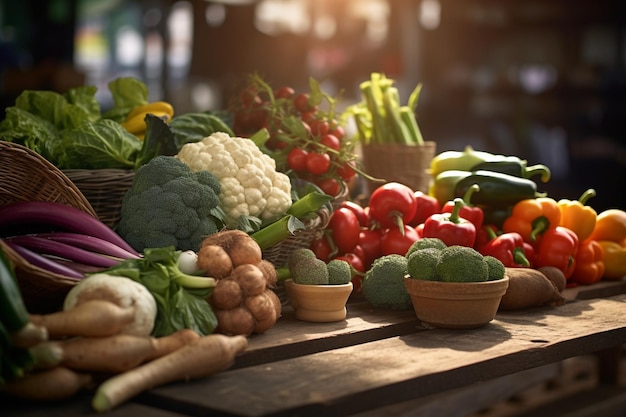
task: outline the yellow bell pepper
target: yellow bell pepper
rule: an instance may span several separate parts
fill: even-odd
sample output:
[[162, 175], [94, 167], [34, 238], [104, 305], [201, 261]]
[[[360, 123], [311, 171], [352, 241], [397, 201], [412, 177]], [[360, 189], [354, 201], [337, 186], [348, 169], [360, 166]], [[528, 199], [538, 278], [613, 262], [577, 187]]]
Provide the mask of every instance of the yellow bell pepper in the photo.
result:
[[596, 223], [593, 231], [589, 238], [593, 240], [602, 241], [606, 240], [620, 243], [626, 239], [626, 211], [619, 209], [607, 209], [596, 216]]
[[607, 240], [598, 241], [603, 250], [603, 260], [605, 269], [603, 278], [608, 279], [620, 279], [626, 276], [626, 247], [617, 242]]
[[597, 212], [590, 206], [586, 205], [589, 198], [593, 197], [597, 194], [594, 189], [587, 189], [578, 200], [569, 200], [565, 199], [559, 200], [558, 204], [561, 214], [560, 225], [568, 228], [576, 233], [580, 242], [586, 240], [593, 232], [596, 224]]

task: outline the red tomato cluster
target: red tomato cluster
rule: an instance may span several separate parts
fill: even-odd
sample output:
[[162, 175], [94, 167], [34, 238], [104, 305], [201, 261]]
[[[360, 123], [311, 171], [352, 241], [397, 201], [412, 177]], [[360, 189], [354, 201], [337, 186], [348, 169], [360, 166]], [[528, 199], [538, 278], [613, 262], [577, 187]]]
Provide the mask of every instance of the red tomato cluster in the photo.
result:
[[356, 271], [352, 280], [355, 287], [355, 291], [359, 291], [363, 273], [368, 270], [376, 259], [384, 255], [393, 254], [406, 254], [411, 244], [420, 238], [418, 225], [423, 223], [422, 219], [440, 210], [437, 200], [429, 197], [420, 192], [414, 192], [410, 187], [393, 182], [379, 187], [371, 194], [368, 207], [363, 207], [351, 201], [344, 201], [341, 207], [333, 212], [324, 234], [312, 243], [311, 248], [318, 258], [327, 262], [333, 259], [343, 259], [349, 262]]
[[343, 190], [342, 186], [357, 174], [356, 156], [353, 151], [354, 143], [346, 138], [344, 130], [334, 113], [334, 99], [321, 91], [318, 84], [311, 79], [311, 92], [296, 92], [293, 88], [286, 86], [273, 90], [257, 76], [252, 76], [247, 84], [230, 106], [234, 116], [233, 129], [238, 136], [249, 136], [266, 127], [271, 136], [266, 144], [280, 171], [290, 173], [296, 177], [308, 180], [314, 183], [329, 195], [336, 196]]

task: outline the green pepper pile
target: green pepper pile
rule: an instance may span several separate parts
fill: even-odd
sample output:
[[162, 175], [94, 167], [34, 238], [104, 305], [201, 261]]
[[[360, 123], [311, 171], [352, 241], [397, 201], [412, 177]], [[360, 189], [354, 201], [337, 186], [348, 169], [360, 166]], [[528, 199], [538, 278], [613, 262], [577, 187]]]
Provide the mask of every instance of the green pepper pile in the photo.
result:
[[472, 193], [472, 204], [481, 208], [485, 214], [485, 222], [500, 227], [505, 219], [510, 216], [512, 207], [521, 200], [542, 197], [547, 194], [538, 191], [537, 182], [532, 178], [539, 176], [542, 183], [549, 182], [551, 173], [547, 166], [540, 164], [528, 166], [527, 161], [516, 156], [509, 156], [474, 150], [471, 146], [467, 146], [463, 151], [445, 151], [435, 156], [431, 162], [430, 171], [433, 178], [429, 194], [435, 197], [442, 205], [455, 198], [464, 197], [471, 187], [478, 184], [478, 190]]

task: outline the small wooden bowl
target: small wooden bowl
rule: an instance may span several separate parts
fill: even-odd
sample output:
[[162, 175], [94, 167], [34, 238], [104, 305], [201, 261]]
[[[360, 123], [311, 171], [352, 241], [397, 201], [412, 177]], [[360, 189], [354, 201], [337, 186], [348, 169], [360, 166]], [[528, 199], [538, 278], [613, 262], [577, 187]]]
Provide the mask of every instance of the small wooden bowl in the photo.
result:
[[295, 311], [296, 318], [300, 320], [311, 322], [330, 322], [341, 321], [345, 319], [347, 314], [346, 303], [353, 289], [353, 283], [338, 285], [306, 285], [294, 283], [292, 279], [285, 280], [285, 286], [290, 303]]
[[433, 281], [416, 279], [406, 276], [404, 281], [411, 298], [417, 318], [424, 323], [435, 327], [463, 329], [480, 327], [485, 325], [495, 318], [501, 299], [508, 287], [509, 281], [508, 277], [499, 280], [480, 282], [449, 282]]

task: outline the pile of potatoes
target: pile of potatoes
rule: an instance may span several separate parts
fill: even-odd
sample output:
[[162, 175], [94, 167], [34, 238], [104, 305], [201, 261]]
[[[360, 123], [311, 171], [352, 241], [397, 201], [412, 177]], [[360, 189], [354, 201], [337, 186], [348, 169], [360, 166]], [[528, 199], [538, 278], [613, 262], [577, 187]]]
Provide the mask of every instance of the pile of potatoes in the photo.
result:
[[277, 276], [274, 264], [262, 258], [262, 250], [255, 240], [243, 231], [231, 230], [217, 233], [206, 238], [198, 252], [197, 266], [204, 271], [206, 275], [215, 278], [217, 282], [208, 300], [216, 315], [218, 322], [216, 332], [228, 335], [241, 335], [248, 336], [254, 333], [262, 333], [273, 327], [281, 314], [282, 308], [280, 300], [274, 291], [277, 281]]

